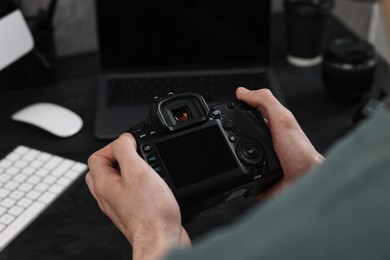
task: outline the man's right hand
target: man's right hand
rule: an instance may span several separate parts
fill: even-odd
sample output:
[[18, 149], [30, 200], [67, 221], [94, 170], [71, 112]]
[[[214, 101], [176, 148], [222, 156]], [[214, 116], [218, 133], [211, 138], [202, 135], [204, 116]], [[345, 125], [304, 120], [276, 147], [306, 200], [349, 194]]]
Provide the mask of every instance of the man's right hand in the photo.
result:
[[238, 99], [252, 106], [262, 113], [268, 124], [272, 137], [273, 145], [282, 167], [285, 176], [273, 186], [259, 195], [259, 200], [273, 195], [291, 184], [294, 180], [303, 175], [312, 168], [320, 164], [324, 161], [324, 157], [316, 150], [299, 125], [292, 113], [281, 104], [272, 94], [270, 90], [266, 89], [262, 89], [251, 91], [245, 88], [241, 87], [236, 90], [236, 95]]

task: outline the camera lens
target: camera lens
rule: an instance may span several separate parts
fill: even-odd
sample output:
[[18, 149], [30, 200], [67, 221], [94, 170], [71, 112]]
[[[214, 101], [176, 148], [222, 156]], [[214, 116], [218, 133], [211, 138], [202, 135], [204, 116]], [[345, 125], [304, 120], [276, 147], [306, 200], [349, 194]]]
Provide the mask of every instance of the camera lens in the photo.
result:
[[192, 118], [191, 114], [188, 107], [186, 105], [185, 107], [181, 107], [177, 109], [172, 110], [173, 117], [175, 118], [176, 122], [179, 122], [186, 121]]

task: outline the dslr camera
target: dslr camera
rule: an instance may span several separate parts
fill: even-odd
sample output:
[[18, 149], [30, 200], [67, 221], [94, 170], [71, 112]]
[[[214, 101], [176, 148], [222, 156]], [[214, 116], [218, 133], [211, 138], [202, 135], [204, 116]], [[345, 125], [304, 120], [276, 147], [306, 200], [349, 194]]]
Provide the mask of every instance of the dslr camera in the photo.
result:
[[246, 197], [257, 194], [271, 185], [283, 175], [278, 159], [273, 148], [271, 136], [263, 118], [259, 112], [245, 104], [238, 101], [216, 104], [209, 107], [201, 95], [194, 93], [185, 93], [181, 94], [171, 94], [161, 99], [156, 97], [154, 102], [150, 107], [149, 114], [146, 120], [131, 127], [128, 131], [135, 137], [140, 155], [166, 182], [171, 189], [179, 204], [182, 212], [199, 212], [203, 210], [242, 196]]

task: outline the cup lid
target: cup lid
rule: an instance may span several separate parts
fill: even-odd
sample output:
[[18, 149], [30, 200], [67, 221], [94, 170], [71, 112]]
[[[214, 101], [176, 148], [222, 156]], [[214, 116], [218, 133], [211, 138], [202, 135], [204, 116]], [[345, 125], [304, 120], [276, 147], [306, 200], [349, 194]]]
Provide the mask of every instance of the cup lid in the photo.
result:
[[330, 14], [333, 9], [335, 4], [334, 0], [284, 0], [284, 7], [286, 11], [286, 12], [309, 16], [316, 15], [325, 15]]

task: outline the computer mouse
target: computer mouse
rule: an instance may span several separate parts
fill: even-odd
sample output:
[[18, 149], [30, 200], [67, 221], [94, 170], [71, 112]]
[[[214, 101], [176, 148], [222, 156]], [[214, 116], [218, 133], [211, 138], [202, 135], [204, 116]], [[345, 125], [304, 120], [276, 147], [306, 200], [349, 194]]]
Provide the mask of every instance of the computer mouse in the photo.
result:
[[64, 107], [51, 103], [35, 103], [24, 108], [18, 111], [11, 116], [13, 120], [33, 125], [53, 134], [60, 137], [69, 137], [77, 133], [81, 129], [83, 125], [83, 121], [77, 114], [70, 110]]

